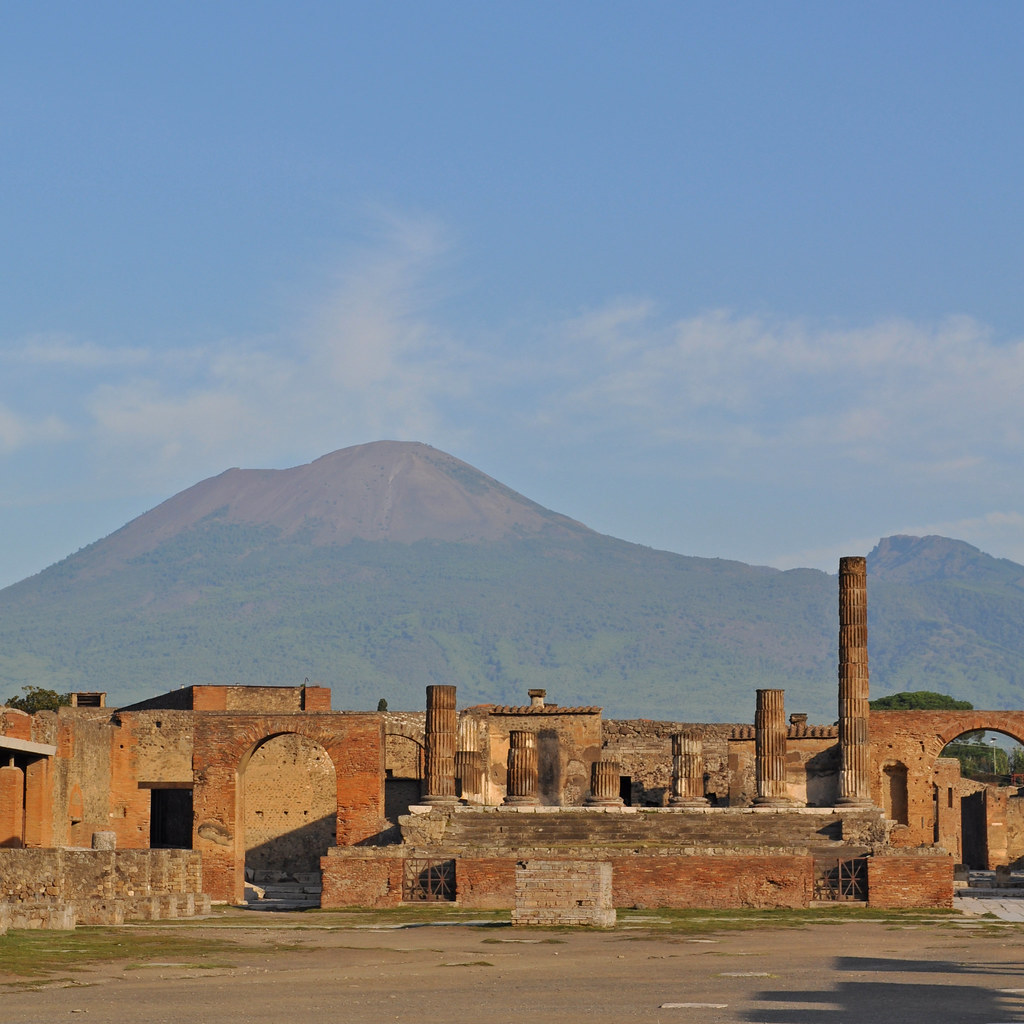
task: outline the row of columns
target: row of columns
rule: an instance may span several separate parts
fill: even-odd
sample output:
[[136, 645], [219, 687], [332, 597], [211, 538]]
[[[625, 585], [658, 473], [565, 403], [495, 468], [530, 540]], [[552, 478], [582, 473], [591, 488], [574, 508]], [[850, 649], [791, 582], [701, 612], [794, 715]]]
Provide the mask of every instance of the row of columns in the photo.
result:
[[[869, 681], [867, 643], [866, 560], [861, 556], [841, 558], [839, 577], [839, 743], [841, 763], [839, 805], [870, 806], [870, 752], [868, 734]], [[467, 797], [483, 797], [483, 763], [470, 722], [460, 737], [454, 685], [427, 686], [425, 745], [426, 804], [448, 804], [457, 802], [455, 780], [457, 770]], [[786, 774], [787, 727], [782, 689], [757, 689], [755, 719], [755, 753], [756, 805], [781, 806], [792, 802], [787, 793]], [[703, 792], [704, 765], [701, 739], [697, 734], [682, 732], [672, 736], [673, 773], [670, 806], [699, 806], [707, 802]], [[536, 733], [524, 730], [510, 730], [505, 804], [528, 805], [538, 803], [538, 769]], [[592, 764], [590, 805], [620, 805], [618, 761], [597, 761]]]

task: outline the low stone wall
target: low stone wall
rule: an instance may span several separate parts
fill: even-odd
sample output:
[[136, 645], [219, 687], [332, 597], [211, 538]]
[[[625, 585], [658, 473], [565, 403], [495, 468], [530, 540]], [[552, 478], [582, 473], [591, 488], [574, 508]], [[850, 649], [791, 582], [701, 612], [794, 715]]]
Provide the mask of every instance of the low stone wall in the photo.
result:
[[210, 898], [201, 893], [201, 865], [198, 853], [187, 850], [94, 850], [60, 848], [52, 849], [0, 849], [0, 903], [7, 905], [5, 915], [11, 928], [69, 928], [79, 924], [119, 924], [131, 919], [161, 920], [209, 913]]
[[613, 927], [617, 916], [612, 903], [612, 865], [606, 862], [552, 861], [532, 860], [518, 863], [516, 870], [515, 902], [512, 913], [512, 925]]

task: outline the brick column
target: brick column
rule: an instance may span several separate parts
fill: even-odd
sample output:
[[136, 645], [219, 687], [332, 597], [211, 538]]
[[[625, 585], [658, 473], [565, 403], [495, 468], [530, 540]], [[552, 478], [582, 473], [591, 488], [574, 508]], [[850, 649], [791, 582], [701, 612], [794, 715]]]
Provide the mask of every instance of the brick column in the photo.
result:
[[590, 805], [613, 806], [620, 806], [624, 803], [620, 795], [620, 782], [621, 768], [619, 762], [609, 761], [597, 761], [592, 763], [591, 770], [591, 793], [586, 800], [586, 804]]
[[455, 756], [457, 729], [456, 687], [449, 685], [432, 685], [426, 687], [425, 756], [425, 792], [421, 799], [423, 804], [450, 804], [456, 802], [455, 774]]
[[757, 794], [754, 803], [761, 806], [783, 806], [792, 803], [787, 795], [785, 765], [787, 730], [784, 709], [784, 691], [780, 689], [758, 689], [755, 720], [755, 771]]
[[704, 794], [704, 773], [703, 742], [698, 734], [683, 732], [671, 735], [673, 762], [672, 795], [668, 805], [673, 807], [702, 806], [707, 805], [708, 801]]
[[536, 734], [521, 730], [511, 730], [509, 736], [509, 748], [507, 766], [507, 793], [504, 803], [510, 805], [536, 805], [538, 801], [538, 763]]
[[25, 772], [25, 824], [24, 841], [26, 847], [47, 847], [52, 845], [53, 796], [52, 792], [53, 788], [51, 777], [51, 758], [41, 757], [27, 765]]
[[468, 715], [463, 715], [458, 721], [457, 744], [455, 756], [455, 776], [461, 783], [461, 795], [464, 802], [475, 804], [483, 803], [484, 774], [483, 757], [478, 750], [477, 724], [475, 719]]
[[868, 667], [867, 624], [866, 558], [858, 556], [840, 558], [839, 577], [839, 661], [838, 678], [839, 742], [841, 765], [837, 805], [870, 806], [870, 751], [868, 729], [869, 674]]
[[8, 765], [0, 768], [0, 847], [22, 847], [24, 830], [24, 798], [25, 788], [23, 771], [15, 765], [12, 756]]

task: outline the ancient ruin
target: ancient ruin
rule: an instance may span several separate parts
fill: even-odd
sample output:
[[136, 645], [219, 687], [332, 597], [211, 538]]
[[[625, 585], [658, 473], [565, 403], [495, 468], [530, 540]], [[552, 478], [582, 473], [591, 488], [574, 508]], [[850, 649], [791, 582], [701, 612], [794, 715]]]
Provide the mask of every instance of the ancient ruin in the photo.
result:
[[940, 756], [946, 743], [968, 731], [994, 729], [1024, 743], [1024, 712], [870, 712], [864, 558], [846, 558], [841, 565], [837, 725], [808, 725], [804, 714], [785, 715], [783, 690], [757, 690], [753, 725], [603, 720], [600, 707], [559, 707], [535, 689], [526, 705], [458, 707], [455, 686], [427, 686], [426, 711], [335, 712], [324, 687], [191, 686], [114, 710], [95, 693], [58, 712], [26, 713], [0, 706], [0, 926], [47, 926], [200, 913], [214, 900], [238, 903], [288, 898], [296, 905], [381, 907], [426, 900], [514, 910], [520, 921], [550, 921], [561, 904], [585, 923], [609, 923], [616, 907], [805, 907], [816, 901], [858, 901], [879, 907], [950, 906], [955, 864], [992, 868], [1024, 859], [1024, 802], [1016, 790], [962, 780], [958, 762]]

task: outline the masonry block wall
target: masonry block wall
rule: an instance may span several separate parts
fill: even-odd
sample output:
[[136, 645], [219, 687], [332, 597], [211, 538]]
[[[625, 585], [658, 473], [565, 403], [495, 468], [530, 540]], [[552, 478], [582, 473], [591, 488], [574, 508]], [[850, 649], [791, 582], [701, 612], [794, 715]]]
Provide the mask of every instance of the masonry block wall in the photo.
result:
[[517, 862], [514, 906], [512, 912], [512, 925], [613, 927], [616, 916], [612, 901], [612, 866], [608, 862], [531, 860]]
[[209, 911], [209, 899], [201, 893], [201, 871], [198, 854], [185, 850], [131, 851], [106, 851], [59, 849], [0, 850], [0, 902], [7, 905], [12, 927], [73, 927], [75, 922], [82, 924], [120, 923], [131, 918], [160, 919], [194, 915]]

